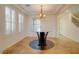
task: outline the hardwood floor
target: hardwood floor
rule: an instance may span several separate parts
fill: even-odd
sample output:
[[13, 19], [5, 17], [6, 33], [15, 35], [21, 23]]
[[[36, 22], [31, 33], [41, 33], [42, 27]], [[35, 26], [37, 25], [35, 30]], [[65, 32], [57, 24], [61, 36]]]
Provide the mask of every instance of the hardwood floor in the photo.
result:
[[66, 38], [60, 38], [62, 39], [54, 38], [49, 38], [47, 39], [51, 41], [56, 45], [53, 45], [55, 46], [50, 49], [46, 50], [39, 50], [33, 49], [29, 46], [30, 42], [34, 41], [32, 40], [37, 40], [37, 38], [31, 37], [27, 37], [25, 38], [21, 41], [17, 43], [9, 48], [3, 51], [4, 54], [79, 54], [79, 43], [76, 42], [70, 39]]

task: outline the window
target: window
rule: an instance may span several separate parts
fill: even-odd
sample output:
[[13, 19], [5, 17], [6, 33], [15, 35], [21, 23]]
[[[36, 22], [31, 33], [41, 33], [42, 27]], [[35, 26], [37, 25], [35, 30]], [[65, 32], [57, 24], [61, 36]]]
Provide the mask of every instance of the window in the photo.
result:
[[16, 11], [12, 10], [12, 14], [11, 21], [11, 29], [13, 33], [15, 30], [15, 12]]
[[41, 31], [41, 21], [38, 19], [37, 19], [33, 21], [33, 31], [37, 32]]
[[22, 14], [19, 14], [19, 32], [23, 32], [23, 22], [24, 18]]
[[10, 7], [5, 7], [5, 23], [6, 33], [14, 32], [15, 28], [15, 11], [9, 8]]

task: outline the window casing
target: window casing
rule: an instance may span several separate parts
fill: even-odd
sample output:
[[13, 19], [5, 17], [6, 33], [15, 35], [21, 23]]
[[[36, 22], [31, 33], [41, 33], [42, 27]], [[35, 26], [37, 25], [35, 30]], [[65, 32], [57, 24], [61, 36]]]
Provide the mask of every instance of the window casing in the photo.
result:
[[12, 9], [8, 7], [5, 7], [5, 25], [6, 33], [14, 32], [15, 30], [15, 11]]
[[37, 19], [33, 20], [33, 31], [36, 32], [40, 32], [41, 30], [41, 23], [40, 19]]
[[23, 25], [24, 21], [23, 23], [24, 19], [24, 18], [22, 14], [19, 14], [19, 32], [23, 32], [24, 27]]

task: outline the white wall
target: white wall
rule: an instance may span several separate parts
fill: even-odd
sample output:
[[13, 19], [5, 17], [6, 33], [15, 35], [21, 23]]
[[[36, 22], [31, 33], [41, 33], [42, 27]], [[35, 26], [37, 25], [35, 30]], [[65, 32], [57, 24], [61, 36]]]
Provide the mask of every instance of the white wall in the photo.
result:
[[65, 10], [64, 12], [58, 15], [58, 19], [57, 19], [59, 23], [59, 34], [61, 34], [69, 38], [74, 40], [75, 41], [79, 42], [79, 28], [74, 25], [72, 21], [71, 12], [69, 10]]
[[[15, 6], [13, 5], [0, 5], [0, 51], [2, 51], [7, 48], [19, 41], [23, 39], [23, 38], [27, 36], [27, 25], [28, 21], [27, 23], [28, 16], [23, 12]], [[24, 25], [23, 23], [24, 27], [24, 31], [20, 33], [18, 27], [18, 17], [16, 14], [16, 21], [15, 25], [16, 23], [15, 30], [15, 31], [8, 34], [6, 34], [5, 27], [5, 13], [4, 15], [5, 11], [4, 13], [5, 7], [6, 6], [7, 6], [14, 9], [16, 12], [18, 15], [18, 13], [22, 13], [24, 16]]]
[[56, 37], [57, 33], [57, 25], [56, 16], [54, 15], [50, 15], [48, 16], [43, 20], [42, 21], [42, 31], [48, 31], [49, 33], [48, 32], [48, 37]]
[[[48, 36], [49, 37], [56, 37], [57, 33], [56, 34], [57, 30], [57, 25], [56, 16], [54, 15], [48, 15], [50, 16], [46, 16], [46, 18], [41, 20], [41, 26], [42, 24], [41, 30], [44, 31], [49, 31]], [[29, 24], [28, 29], [28, 36], [33, 36], [37, 37], [37, 34], [34, 32], [33, 32], [32, 28], [33, 30], [33, 23], [32, 25], [33, 21], [33, 17], [29, 17], [28, 24]]]

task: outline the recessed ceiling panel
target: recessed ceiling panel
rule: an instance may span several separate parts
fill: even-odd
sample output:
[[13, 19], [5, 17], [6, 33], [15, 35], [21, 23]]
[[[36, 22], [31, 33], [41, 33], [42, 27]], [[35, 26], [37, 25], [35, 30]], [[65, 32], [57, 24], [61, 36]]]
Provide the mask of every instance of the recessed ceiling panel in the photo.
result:
[[[61, 4], [42, 4], [43, 7], [42, 8], [44, 13], [51, 14], [55, 14], [64, 6]], [[40, 13], [41, 9], [41, 5], [39, 4], [26, 4], [23, 6], [25, 6], [27, 10], [33, 14], [35, 14]]]

